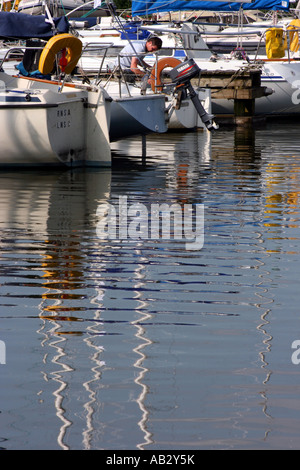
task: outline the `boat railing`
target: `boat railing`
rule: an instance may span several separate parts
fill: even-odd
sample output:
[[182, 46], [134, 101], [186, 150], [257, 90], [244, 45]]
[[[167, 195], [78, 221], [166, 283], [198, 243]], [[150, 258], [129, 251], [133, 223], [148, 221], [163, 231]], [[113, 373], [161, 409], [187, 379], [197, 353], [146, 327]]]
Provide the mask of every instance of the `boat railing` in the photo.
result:
[[[84, 47], [82, 55], [88, 55], [95, 56], [95, 59], [99, 60], [99, 66], [97, 66], [98, 72], [92, 74], [94, 78], [94, 83], [98, 86], [104, 77], [106, 82], [102, 82], [102, 86], [105, 88], [111, 80], [118, 82], [119, 88], [119, 95], [120, 99], [125, 92], [127, 96], [131, 96], [129, 84], [134, 85], [136, 78], [133, 73], [128, 72], [121, 67], [121, 57], [133, 57], [135, 52], [130, 52], [130, 54], [122, 53], [119, 46], [117, 46], [112, 43], [103, 43], [99, 44], [99, 42], [87, 42]], [[143, 56], [149, 56], [149, 52], [136, 54], [140, 58]], [[155, 60], [157, 62], [157, 53], [151, 53]], [[108, 51], [110, 51], [109, 57], [107, 57]], [[104, 54], [100, 55], [104, 50]], [[123, 86], [125, 86], [125, 91]]]
[[[101, 43], [99, 46], [99, 43], [94, 43], [90, 42], [84, 46], [82, 50], [81, 57], [86, 53], [96, 52], [97, 57], [102, 57], [99, 68], [99, 73], [98, 71], [97, 79], [99, 79], [102, 68], [106, 58], [108, 50], [113, 47], [113, 43]], [[44, 48], [43, 46], [33, 46], [20, 45], [22, 46], [9, 47], [1, 59], [0, 57], [0, 70], [3, 70], [3, 64], [9, 60], [10, 56], [15, 55], [13, 54], [19, 53], [19, 58], [14, 57], [15, 61], [19, 59], [21, 63], [22, 62], [25, 52], [29, 50], [36, 51], [34, 52], [40, 51], [42, 52]]]
[[[115, 53], [109, 55], [109, 59], [119, 62], [118, 58], [120, 54], [120, 47], [114, 45], [114, 43], [103, 43], [95, 42], [91, 41], [86, 43], [82, 51], [82, 57], [86, 55], [94, 56], [99, 61], [98, 72], [93, 74], [95, 84], [99, 85], [103, 78], [106, 78], [106, 82], [101, 84], [105, 88], [112, 78], [115, 75], [119, 83], [119, 96], [122, 97], [122, 91], [121, 87], [122, 83], [125, 83], [127, 90], [127, 95], [131, 96], [126, 77], [122, 72], [120, 67], [120, 72], [116, 74], [116, 70], [119, 69], [118, 65], [111, 67], [105, 66], [107, 58], [108, 51], [114, 51]], [[83, 72], [86, 74], [86, 71]]]
[[[119, 87], [119, 97], [121, 98], [123, 93], [122, 84], [125, 84], [126, 92], [127, 96], [132, 96], [130, 89], [129, 84], [134, 84], [136, 78], [133, 72], [129, 77], [127, 72], [123, 69], [121, 65], [121, 57], [133, 57], [134, 55], [133, 53], [127, 54], [120, 52], [115, 56], [115, 64], [113, 69], [111, 75], [103, 86], [105, 87], [112, 77], [114, 75], [118, 82]], [[137, 57], [145, 56], [149, 55], [149, 53], [139, 53]], [[156, 58], [158, 56], [155, 54]]]
[[238, 29], [237, 31], [228, 31], [227, 32], [225, 28], [221, 33], [216, 32], [204, 31], [206, 32], [199, 31], [199, 34], [205, 37], [216, 37], [221, 38], [233, 36], [238, 38], [237, 44], [242, 50], [243, 44], [243, 38], [253, 36], [260, 37], [257, 45], [255, 48], [255, 52], [253, 60], [254, 62], [262, 60], [259, 56], [261, 47], [263, 46], [263, 42], [266, 40], [266, 36], [267, 32], [274, 28], [280, 29], [284, 32], [283, 39], [283, 44], [282, 46], [285, 50], [287, 55], [284, 59], [288, 61], [296, 58], [292, 56], [291, 43], [291, 35], [294, 33], [300, 35], [300, 28], [294, 25], [290, 24], [281, 25], [281, 24], [266, 25], [260, 24], [258, 30], [256, 24], [247, 24], [247, 30]]
[[102, 43], [100, 44], [96, 42], [87, 42], [83, 48], [81, 56], [83, 56], [86, 54], [90, 54], [92, 53], [96, 55], [96, 57], [101, 59], [96, 80], [98, 81], [100, 78], [107, 55], [109, 49], [113, 48], [113, 43], [110, 42], [106, 43]]
[[[254, 57], [252, 57], [251, 62], [261, 61], [260, 50], [263, 45], [263, 43], [266, 39], [266, 35], [269, 30], [273, 28], [277, 28], [282, 29], [284, 33], [283, 40], [283, 47], [286, 51], [287, 57], [282, 57], [282, 59], [288, 61], [300, 59], [291, 53], [296, 52], [291, 49], [291, 36], [294, 32], [298, 37], [300, 46], [300, 27], [291, 24], [281, 25], [277, 24], [271, 25], [260, 25], [260, 29], [257, 29], [257, 25], [249, 24], [247, 26], [247, 31], [240, 30], [234, 31], [226, 31], [226, 28], [220, 33], [213, 31], [197, 31], [198, 34], [204, 38], [211, 38], [216, 37], [220, 38], [233, 37], [237, 37], [237, 49], [243, 50], [243, 39], [249, 37], [254, 36], [259, 38], [257, 45], [255, 46]], [[185, 34], [195, 34], [195, 30], [191, 32], [185, 32]], [[184, 48], [187, 52], [190, 49], [184, 46]], [[249, 29], [253, 27], [253, 31]]]
[[2, 69], [4, 62], [6, 62], [12, 54], [17, 52], [20, 53], [21, 51], [22, 55], [20, 58], [22, 60], [25, 50], [43, 50], [43, 47], [33, 47], [19, 46], [15, 46], [17, 47], [12, 47], [7, 50], [3, 57], [3, 58], [0, 59], [0, 70]]
[[[292, 26], [284, 27], [275, 25], [270, 27], [264, 31], [261, 35], [260, 40], [257, 46], [256, 52], [253, 60], [254, 62], [263, 60], [259, 56], [259, 51], [262, 42], [266, 39], [266, 35], [268, 31], [269, 31], [273, 28], [277, 28], [283, 30], [284, 34], [282, 41], [282, 50], [286, 51], [287, 57], [278, 57], [279, 59], [289, 61], [294, 60], [298, 58], [292, 56], [293, 52], [291, 45], [291, 34], [298, 34], [298, 43], [299, 41], [300, 28], [296, 26]], [[273, 59], [268, 59], [271, 60]]]

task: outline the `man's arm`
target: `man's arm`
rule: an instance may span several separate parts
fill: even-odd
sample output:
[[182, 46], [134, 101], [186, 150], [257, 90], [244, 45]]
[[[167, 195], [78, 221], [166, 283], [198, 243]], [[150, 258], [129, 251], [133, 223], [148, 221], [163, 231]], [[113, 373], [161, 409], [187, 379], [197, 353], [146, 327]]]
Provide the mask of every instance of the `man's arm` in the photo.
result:
[[131, 61], [131, 63], [130, 70], [136, 74], [137, 75], [142, 77], [145, 74], [144, 71], [140, 70], [138, 67], [138, 65], [142, 65], [141, 64], [146, 67], [149, 67], [149, 65], [145, 62], [136, 57], [133, 57]]

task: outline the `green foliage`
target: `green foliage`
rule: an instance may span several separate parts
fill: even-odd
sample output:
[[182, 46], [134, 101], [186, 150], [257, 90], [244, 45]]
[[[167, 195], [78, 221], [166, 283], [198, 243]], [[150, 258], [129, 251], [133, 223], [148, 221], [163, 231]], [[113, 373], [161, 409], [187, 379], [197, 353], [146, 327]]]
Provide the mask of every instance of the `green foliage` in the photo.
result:
[[131, 0], [114, 0], [114, 2], [117, 8], [117, 10], [120, 10], [131, 9]]

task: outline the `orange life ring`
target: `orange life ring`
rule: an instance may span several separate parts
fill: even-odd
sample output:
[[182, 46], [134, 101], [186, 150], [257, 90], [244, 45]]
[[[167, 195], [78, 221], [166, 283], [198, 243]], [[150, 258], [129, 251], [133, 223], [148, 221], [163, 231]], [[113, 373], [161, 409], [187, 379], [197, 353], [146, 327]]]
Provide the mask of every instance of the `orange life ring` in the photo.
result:
[[40, 57], [38, 70], [45, 75], [50, 74], [53, 69], [56, 55], [60, 52], [65, 50], [66, 54], [64, 58], [64, 73], [69, 74], [73, 71], [81, 55], [82, 51], [82, 43], [80, 39], [70, 34], [67, 33], [54, 36], [48, 41], [43, 50]]
[[158, 59], [157, 65], [156, 65], [152, 68], [151, 73], [149, 80], [153, 92], [162, 90], [161, 77], [162, 70], [168, 67], [172, 68], [182, 63], [180, 60], [173, 57], [166, 57], [168, 58], [163, 58], [159, 60]]

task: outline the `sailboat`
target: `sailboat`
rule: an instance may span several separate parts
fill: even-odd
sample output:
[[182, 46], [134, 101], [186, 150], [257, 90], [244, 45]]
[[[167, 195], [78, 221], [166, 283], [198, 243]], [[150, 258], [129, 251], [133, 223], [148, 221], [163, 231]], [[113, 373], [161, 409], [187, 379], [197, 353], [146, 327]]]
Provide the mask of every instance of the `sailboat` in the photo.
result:
[[[64, 83], [64, 79], [50, 80], [44, 78], [24, 76], [20, 77], [9, 75], [0, 66], [0, 124], [1, 128], [0, 143], [0, 166], [28, 167], [33, 166], [64, 166], [68, 167], [85, 166], [111, 166], [111, 154], [109, 136], [109, 130], [111, 99], [101, 86], [91, 87], [84, 85]], [[43, 16], [30, 17], [31, 21], [24, 15], [0, 12], [0, 35], [12, 38], [28, 34], [38, 38], [48, 39], [49, 47], [43, 50], [41, 57], [44, 69], [40, 73], [50, 73], [54, 66], [55, 52], [67, 49], [66, 63], [61, 65], [64, 75], [68, 74], [73, 70], [80, 55], [82, 46], [80, 40], [64, 31], [67, 26], [64, 20], [54, 19], [53, 23], [62, 33], [52, 37], [52, 26]], [[26, 25], [30, 27], [30, 32], [26, 30]]]

